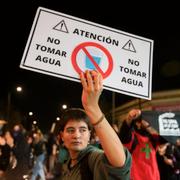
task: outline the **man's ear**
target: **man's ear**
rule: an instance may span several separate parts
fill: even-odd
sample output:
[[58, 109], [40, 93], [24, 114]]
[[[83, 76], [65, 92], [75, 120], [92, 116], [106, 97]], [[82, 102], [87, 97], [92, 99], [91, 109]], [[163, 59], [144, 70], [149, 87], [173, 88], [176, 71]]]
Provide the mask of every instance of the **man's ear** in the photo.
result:
[[62, 130], [60, 133], [60, 137], [62, 141], [64, 141], [63, 134]]
[[91, 138], [91, 130], [89, 130], [89, 141]]

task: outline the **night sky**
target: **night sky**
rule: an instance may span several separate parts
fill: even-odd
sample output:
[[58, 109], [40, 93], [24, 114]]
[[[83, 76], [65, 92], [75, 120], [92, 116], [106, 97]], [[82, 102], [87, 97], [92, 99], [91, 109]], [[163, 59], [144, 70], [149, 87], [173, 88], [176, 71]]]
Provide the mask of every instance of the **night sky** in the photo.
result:
[[[20, 63], [35, 15], [36, 11], [39, 6], [47, 8], [103, 25], [137, 35], [154, 40], [153, 67], [152, 92], [163, 90], [179, 89], [180, 87], [180, 41], [179, 11], [176, 5], [164, 4], [159, 8], [155, 3], [147, 4], [133, 4], [129, 1], [127, 4], [119, 2], [106, 2], [86, 1], [81, 1], [53, 0], [49, 1], [31, 0], [27, 2], [10, 2], [6, 1], [0, 8], [5, 10], [1, 14], [1, 43], [1, 50], [0, 95], [1, 110], [7, 99], [7, 92], [12, 91], [12, 106], [14, 106], [19, 110], [26, 114], [30, 111], [34, 112], [34, 116], [38, 119], [42, 128], [46, 130], [50, 129], [50, 125], [60, 113], [60, 106], [65, 103], [70, 107], [81, 107], [81, 83], [70, 81], [23, 69], [19, 67]], [[101, 100], [104, 109], [109, 110], [112, 108], [112, 91], [104, 90]], [[117, 106], [134, 99], [134, 97], [116, 93], [116, 106]], [[23, 92], [20, 96], [13, 92], [13, 88], [17, 85], [23, 86]]]

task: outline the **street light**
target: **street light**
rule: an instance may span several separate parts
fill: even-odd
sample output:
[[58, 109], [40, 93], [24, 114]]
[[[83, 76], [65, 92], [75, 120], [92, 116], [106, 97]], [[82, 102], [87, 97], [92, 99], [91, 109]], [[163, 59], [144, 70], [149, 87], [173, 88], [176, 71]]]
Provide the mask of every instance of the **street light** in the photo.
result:
[[16, 91], [18, 92], [22, 92], [22, 87], [18, 86], [17, 88], [16, 86]]
[[65, 104], [63, 104], [62, 107], [63, 110], [67, 109], [67, 105]]
[[[11, 106], [11, 105], [12, 91], [8, 91], [8, 95], [7, 104], [7, 121], [10, 122], [10, 118]], [[21, 91], [22, 93], [22, 87], [21, 86], [17, 86], [16, 88], [16, 92], [20, 93]]]
[[56, 117], [56, 121], [60, 121], [60, 117]]
[[33, 112], [29, 112], [29, 116], [32, 116], [33, 114]]

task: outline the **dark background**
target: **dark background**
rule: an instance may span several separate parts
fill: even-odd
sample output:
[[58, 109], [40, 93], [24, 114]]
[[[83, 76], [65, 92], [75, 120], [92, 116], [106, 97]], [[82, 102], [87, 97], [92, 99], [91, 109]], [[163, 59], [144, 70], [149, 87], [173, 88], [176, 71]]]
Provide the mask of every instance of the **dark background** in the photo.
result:
[[[40, 123], [40, 127], [46, 130], [50, 129], [50, 125], [61, 112], [61, 105], [65, 103], [70, 107], [81, 107], [81, 87], [80, 83], [75, 82], [54, 77], [18, 68], [20, 63], [23, 53], [30, 31], [36, 11], [39, 6], [57, 11], [77, 17], [140, 36], [154, 40], [153, 67], [152, 92], [164, 90], [179, 89], [180, 85], [180, 24], [179, 26], [180, 18], [178, 5], [173, 2], [165, 4], [158, 5], [152, 2], [136, 3], [138, 2], [125, 1], [97, 1], [93, 0], [91, 1], [43, 0], [31, 0], [22, 2], [6, 1], [1, 7], [1, 57], [0, 62], [1, 66], [0, 75], [0, 111], [5, 109], [7, 102], [7, 95], [10, 91], [12, 95], [11, 101], [12, 109], [20, 111], [26, 116], [30, 110], [33, 112], [35, 117]], [[104, 90], [100, 102], [104, 111], [110, 112], [112, 108], [112, 91]], [[123, 94], [115, 93], [115, 106], [118, 106], [135, 98]], [[14, 91], [15, 85], [21, 85], [23, 88], [23, 93], [17, 95]]]

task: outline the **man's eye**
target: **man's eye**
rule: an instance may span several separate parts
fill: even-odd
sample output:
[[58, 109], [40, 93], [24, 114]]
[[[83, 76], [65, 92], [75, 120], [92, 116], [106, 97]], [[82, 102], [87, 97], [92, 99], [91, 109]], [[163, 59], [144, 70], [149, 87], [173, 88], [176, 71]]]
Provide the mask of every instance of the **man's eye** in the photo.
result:
[[83, 133], [87, 131], [87, 129], [83, 129], [85, 128], [78, 130], [81, 132], [79, 133]]
[[75, 130], [73, 129], [67, 129], [66, 131], [71, 134], [74, 133]]

